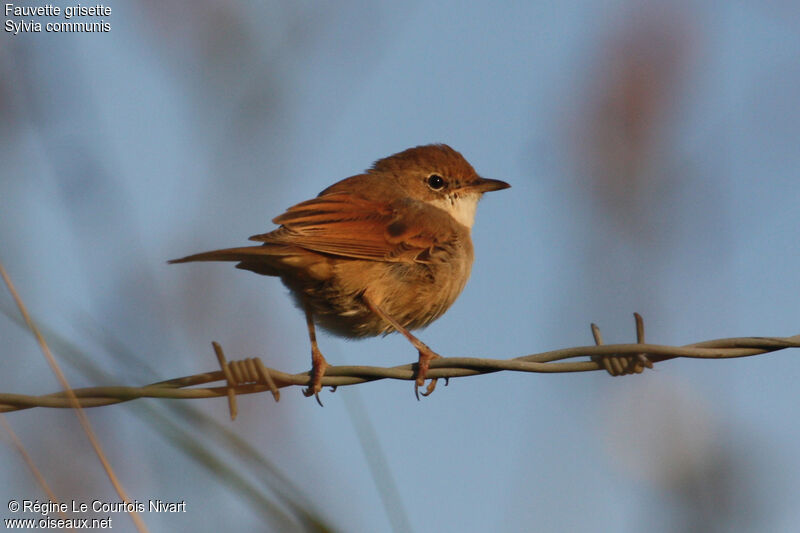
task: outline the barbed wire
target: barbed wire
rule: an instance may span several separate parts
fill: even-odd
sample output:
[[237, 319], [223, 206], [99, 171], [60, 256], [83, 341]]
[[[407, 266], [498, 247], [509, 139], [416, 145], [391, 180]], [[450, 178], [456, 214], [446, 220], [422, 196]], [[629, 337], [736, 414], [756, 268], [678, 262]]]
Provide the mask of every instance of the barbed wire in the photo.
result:
[[[721, 359], [753, 356], [791, 348], [800, 348], [800, 335], [789, 337], [747, 337], [718, 339], [681, 346], [649, 344], [644, 342], [644, 327], [640, 316], [636, 313], [637, 344], [602, 344], [599, 328], [592, 324], [596, 345], [561, 349], [508, 359], [465, 357], [441, 357], [431, 361], [427, 378], [449, 379], [508, 371], [543, 373], [560, 373], [605, 370], [614, 375], [639, 373], [656, 363], [676, 358]], [[215, 341], [213, 345], [220, 366], [219, 370], [154, 383], [144, 386], [108, 386], [71, 389], [72, 393], [82, 407], [99, 407], [144, 398], [194, 399], [227, 396], [232, 418], [237, 414], [236, 396], [270, 391], [275, 400], [279, 401], [280, 389], [292, 386], [307, 387], [310, 381], [310, 372], [292, 374], [266, 367], [258, 357], [228, 362], [221, 348]], [[322, 386], [333, 388], [354, 385], [385, 379], [415, 381], [417, 364], [389, 367], [367, 366], [330, 366], [322, 380]], [[66, 391], [39, 396], [7, 393], [0, 393], [0, 412], [10, 412], [37, 407], [56, 408], [74, 407]], [[590, 360], [565, 362], [563, 360], [584, 357]], [[225, 384], [211, 387], [201, 386], [220, 381]]]

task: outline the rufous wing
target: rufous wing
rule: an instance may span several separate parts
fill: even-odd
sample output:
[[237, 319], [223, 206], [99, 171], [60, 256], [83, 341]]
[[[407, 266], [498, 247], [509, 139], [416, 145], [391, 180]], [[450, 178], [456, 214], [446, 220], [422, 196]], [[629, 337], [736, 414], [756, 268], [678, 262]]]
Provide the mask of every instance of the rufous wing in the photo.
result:
[[381, 261], [412, 262], [427, 262], [431, 252], [446, 236], [445, 231], [447, 213], [418, 201], [407, 199], [385, 202], [370, 200], [348, 193], [339, 192], [326, 194], [291, 207], [283, 214], [272, 220], [281, 227], [269, 233], [249, 237], [253, 241], [297, 246], [311, 251], [351, 258]]

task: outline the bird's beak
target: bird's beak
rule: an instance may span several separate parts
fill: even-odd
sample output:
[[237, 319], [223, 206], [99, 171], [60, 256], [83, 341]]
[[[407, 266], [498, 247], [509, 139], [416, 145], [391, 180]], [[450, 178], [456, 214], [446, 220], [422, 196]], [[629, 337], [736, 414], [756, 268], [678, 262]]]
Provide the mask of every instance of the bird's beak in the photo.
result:
[[469, 189], [482, 193], [510, 188], [511, 186], [507, 183], [503, 181], [494, 179], [478, 178], [479, 179], [469, 185]]

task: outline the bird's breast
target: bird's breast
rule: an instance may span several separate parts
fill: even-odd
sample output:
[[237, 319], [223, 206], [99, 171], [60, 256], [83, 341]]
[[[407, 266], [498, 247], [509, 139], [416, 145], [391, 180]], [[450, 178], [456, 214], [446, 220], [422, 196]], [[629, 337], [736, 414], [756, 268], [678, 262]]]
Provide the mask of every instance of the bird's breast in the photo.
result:
[[305, 280], [300, 284], [284, 277], [284, 282], [292, 291], [300, 305], [306, 305], [311, 308], [318, 325], [336, 334], [348, 337], [374, 336], [395, 331], [389, 324], [370, 310], [364, 303], [363, 296], [366, 292], [380, 308], [409, 330], [426, 326], [438, 318], [451, 306], [463, 289], [470, 275], [473, 256], [472, 245], [468, 237], [432, 248], [425, 262], [396, 261], [388, 262], [341, 258], [328, 258], [331, 275], [323, 280]]

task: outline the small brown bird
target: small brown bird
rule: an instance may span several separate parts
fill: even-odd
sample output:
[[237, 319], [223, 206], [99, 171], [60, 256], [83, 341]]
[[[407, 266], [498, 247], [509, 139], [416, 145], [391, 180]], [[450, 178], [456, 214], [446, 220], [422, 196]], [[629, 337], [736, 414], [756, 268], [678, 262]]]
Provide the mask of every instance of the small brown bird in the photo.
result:
[[[319, 396], [322, 378], [328, 365], [317, 345], [314, 323], [335, 334], [350, 338], [372, 336], [398, 331], [406, 337], [419, 352], [415, 391], [424, 384], [430, 361], [439, 356], [408, 331], [426, 326], [442, 315], [453, 303], [464, 287], [469, 277], [473, 260], [473, 248], [470, 234], [477, 205], [483, 193], [511, 187], [503, 181], [481, 178], [459, 152], [442, 143], [408, 149], [378, 161], [365, 173], [344, 179], [322, 191], [316, 198], [297, 204], [272, 221], [280, 227], [268, 233], [249, 237], [263, 245], [210, 251], [170, 261], [174, 263], [197, 261], [236, 261], [238, 268], [281, 278], [305, 313], [312, 351], [311, 383], [303, 394]], [[431, 394], [437, 382], [434, 378], [423, 395]]]

